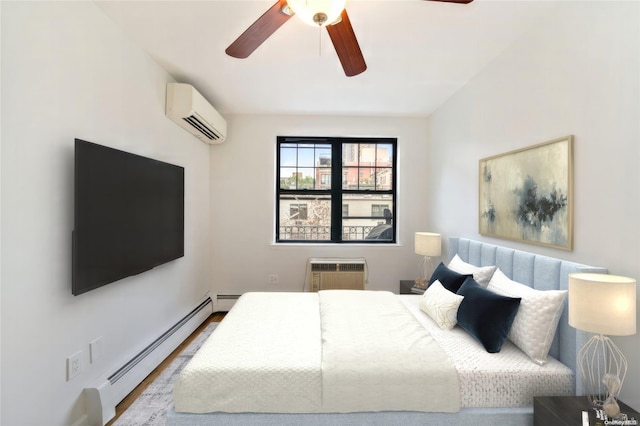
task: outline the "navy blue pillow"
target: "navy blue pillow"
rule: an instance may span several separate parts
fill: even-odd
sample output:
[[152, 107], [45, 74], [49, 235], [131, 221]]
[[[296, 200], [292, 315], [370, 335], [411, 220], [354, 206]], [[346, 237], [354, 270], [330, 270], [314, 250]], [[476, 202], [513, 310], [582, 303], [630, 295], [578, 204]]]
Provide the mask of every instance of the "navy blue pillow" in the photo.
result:
[[461, 286], [468, 277], [472, 277], [472, 274], [465, 275], [452, 270], [446, 266], [441, 261], [434, 271], [429, 281], [429, 286], [437, 280], [447, 289], [455, 294]]
[[457, 313], [457, 324], [481, 343], [489, 353], [496, 353], [500, 351], [508, 335], [520, 304], [522, 298], [514, 298], [501, 295], [482, 287], [472, 278], [467, 278], [456, 294], [464, 296]]

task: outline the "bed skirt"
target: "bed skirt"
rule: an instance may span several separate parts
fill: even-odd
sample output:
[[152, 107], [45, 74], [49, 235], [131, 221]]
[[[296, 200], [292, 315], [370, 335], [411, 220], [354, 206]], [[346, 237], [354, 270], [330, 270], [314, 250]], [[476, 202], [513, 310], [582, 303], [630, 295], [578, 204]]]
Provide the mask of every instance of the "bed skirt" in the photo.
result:
[[299, 414], [247, 413], [224, 413], [220, 412], [203, 414], [177, 413], [172, 409], [167, 413], [166, 426], [209, 426], [214, 425], [237, 426], [297, 426], [301, 425], [310, 426], [386, 426], [399, 423], [403, 426], [445, 425], [464, 426], [533, 426], [533, 407], [521, 407], [519, 408], [463, 408], [457, 413], [434, 413], [401, 411], [397, 412], [365, 412], [341, 414], [335, 413]]

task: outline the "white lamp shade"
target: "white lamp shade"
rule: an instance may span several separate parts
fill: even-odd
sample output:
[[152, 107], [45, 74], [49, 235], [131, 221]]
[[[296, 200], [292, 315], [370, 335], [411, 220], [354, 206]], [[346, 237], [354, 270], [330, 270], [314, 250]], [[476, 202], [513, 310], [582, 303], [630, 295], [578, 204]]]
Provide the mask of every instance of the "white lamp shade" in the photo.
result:
[[441, 238], [440, 234], [435, 233], [423, 232], [415, 232], [415, 253], [421, 255], [429, 257], [435, 257], [441, 255]]
[[[334, 23], [340, 16], [345, 7], [346, 0], [287, 0], [288, 5], [292, 9], [296, 16], [306, 23], [313, 26], [325, 26]], [[323, 16], [325, 20], [320, 22], [314, 18], [316, 15]]]
[[606, 274], [575, 273], [569, 274], [568, 295], [568, 320], [570, 325], [578, 329], [593, 333], [618, 336], [631, 335], [636, 334], [636, 279]]

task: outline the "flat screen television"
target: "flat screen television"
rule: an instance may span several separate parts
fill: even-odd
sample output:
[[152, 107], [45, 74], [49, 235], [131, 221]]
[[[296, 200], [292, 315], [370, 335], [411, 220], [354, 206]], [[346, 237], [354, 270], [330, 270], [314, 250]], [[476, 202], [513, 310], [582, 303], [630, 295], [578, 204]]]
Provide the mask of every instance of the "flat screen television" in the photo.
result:
[[74, 224], [72, 250], [72, 295], [78, 295], [124, 278], [144, 272], [157, 266], [184, 256], [184, 168], [163, 162], [89, 142], [75, 139]]

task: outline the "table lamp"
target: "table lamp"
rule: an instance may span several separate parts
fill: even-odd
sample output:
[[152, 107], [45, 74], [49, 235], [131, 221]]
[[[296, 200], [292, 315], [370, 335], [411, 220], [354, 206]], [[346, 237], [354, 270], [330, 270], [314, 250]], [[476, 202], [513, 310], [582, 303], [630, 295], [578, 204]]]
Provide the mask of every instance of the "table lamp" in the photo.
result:
[[616, 417], [620, 412], [616, 399], [620, 392], [627, 372], [627, 360], [619, 349], [607, 335], [623, 336], [636, 334], [636, 280], [630, 278], [605, 274], [583, 273], [573, 273], [569, 275], [568, 294], [568, 321], [572, 327], [594, 334], [579, 351], [577, 358], [577, 366], [582, 377], [584, 389], [592, 405], [603, 409], [608, 416]]
[[429, 275], [427, 275], [431, 270], [431, 257], [441, 256], [441, 238], [440, 234], [427, 232], [415, 232], [415, 253], [424, 256], [422, 260], [420, 268], [421, 276], [416, 282], [417, 287], [426, 288]]

